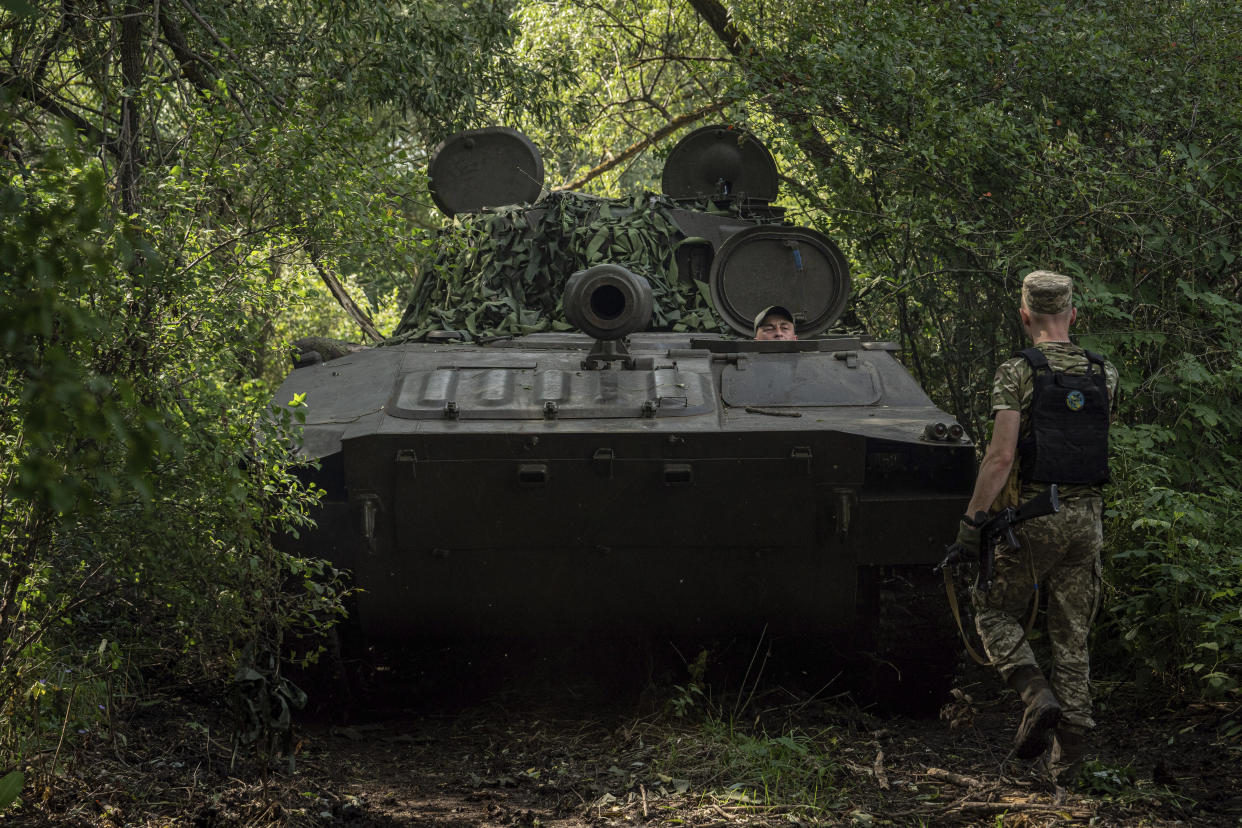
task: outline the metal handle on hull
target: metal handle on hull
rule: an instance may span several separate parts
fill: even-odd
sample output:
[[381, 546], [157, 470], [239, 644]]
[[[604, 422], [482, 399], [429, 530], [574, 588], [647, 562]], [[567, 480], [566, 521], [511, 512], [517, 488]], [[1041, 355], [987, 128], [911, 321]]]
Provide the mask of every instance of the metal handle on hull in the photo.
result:
[[359, 529], [368, 545], [368, 549], [371, 553], [375, 552], [376, 523], [380, 507], [380, 501], [377, 495], [368, 493], [358, 495], [354, 499], [360, 510], [360, 517]]
[[850, 530], [856, 498], [854, 490], [850, 489], [833, 489], [834, 509], [838, 538], [844, 542]]

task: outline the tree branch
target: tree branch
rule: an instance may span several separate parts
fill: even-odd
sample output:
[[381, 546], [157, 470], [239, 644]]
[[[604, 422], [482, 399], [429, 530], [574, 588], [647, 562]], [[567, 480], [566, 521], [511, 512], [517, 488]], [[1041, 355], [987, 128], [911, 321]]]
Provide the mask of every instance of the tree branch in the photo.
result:
[[284, 101], [278, 96], [271, 92], [255, 72], [245, 63], [236, 54], [221, 37], [214, 28], [197, 10], [189, 0], [181, 0], [182, 5], [225, 53], [241, 70], [247, 76], [280, 108], [284, 109]]
[[51, 57], [56, 51], [71, 27], [69, 4], [68, 0], [63, 0], [60, 20], [55, 30], [43, 44], [33, 70], [30, 75], [32, 82], [41, 83], [46, 73]]
[[142, 18], [136, 2], [128, 2], [124, 7], [120, 28], [120, 52], [121, 74], [124, 86], [121, 102], [121, 150], [118, 177], [122, 211], [130, 215], [136, 214], [139, 208], [138, 191], [138, 179], [141, 166], [141, 152], [138, 136], [140, 127], [139, 120], [140, 109], [138, 98], [144, 78], [145, 61], [142, 52]]
[[368, 315], [352, 300], [344, 286], [327, 267], [323, 262], [319, 251], [314, 244], [308, 243], [307, 249], [310, 260], [324, 283], [342, 307], [359, 326], [364, 334], [374, 342], [378, 342], [384, 339], [375, 327]]
[[48, 113], [67, 122], [77, 130], [116, 157], [120, 157], [121, 149], [117, 139], [54, 99], [45, 89], [25, 78], [0, 70], [0, 88], [9, 87], [17, 95], [36, 105]]
[[201, 92], [211, 92], [214, 85], [211, 65], [199, 55], [191, 50], [177, 21], [169, 12], [167, 5], [161, 3], [158, 10], [159, 22], [167, 43], [177, 60], [183, 75]]
[[663, 64], [671, 62], [678, 63], [694, 63], [729, 62], [731, 58], [720, 56], [700, 55], [661, 54], [648, 57], [633, 58], [624, 68], [631, 69], [650, 63], [659, 63]]
[[751, 42], [748, 36], [736, 27], [729, 14], [728, 10], [717, 0], [689, 0], [690, 5], [697, 11], [702, 19], [713, 29], [728, 51], [736, 57], [742, 57], [751, 51]]
[[[726, 48], [743, 66], [757, 62], [760, 56], [749, 37], [735, 25], [726, 8], [717, 0], [689, 0], [690, 4], [716, 33]], [[775, 105], [773, 109], [775, 115], [783, 120], [791, 127], [796, 142], [805, 155], [828, 167], [841, 161], [839, 156], [814, 125], [808, 114], [786, 106]], [[773, 81], [774, 92], [788, 85], [784, 81]]]
[[179, 279], [203, 261], [222, 249], [235, 244], [246, 237], [264, 233], [277, 227], [278, 223], [273, 223], [251, 229], [230, 237], [224, 241], [217, 244], [199, 255], [192, 261], [178, 270], [174, 275], [174, 279]]
[[577, 179], [551, 189], [554, 191], [575, 190], [597, 177], [632, 158], [682, 127], [702, 119], [707, 115], [720, 110], [727, 104], [723, 101], [718, 101], [677, 117], [670, 121], [647, 137], [629, 146], [618, 155], [593, 168]]

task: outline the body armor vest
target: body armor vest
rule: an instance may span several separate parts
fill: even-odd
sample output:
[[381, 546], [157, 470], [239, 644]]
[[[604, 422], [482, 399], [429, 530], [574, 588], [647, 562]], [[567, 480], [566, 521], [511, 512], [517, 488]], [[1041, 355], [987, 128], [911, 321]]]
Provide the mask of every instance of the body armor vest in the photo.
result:
[[1052, 370], [1046, 357], [1039, 349], [1033, 347], [1018, 352], [1033, 369], [1033, 393], [1029, 410], [1032, 426], [1030, 436], [1019, 441], [1020, 476], [1023, 481], [1069, 484], [1101, 484], [1109, 481], [1108, 453], [1109, 399], [1103, 357], [1090, 351], [1084, 352], [1088, 363], [1086, 373], [1081, 375]]

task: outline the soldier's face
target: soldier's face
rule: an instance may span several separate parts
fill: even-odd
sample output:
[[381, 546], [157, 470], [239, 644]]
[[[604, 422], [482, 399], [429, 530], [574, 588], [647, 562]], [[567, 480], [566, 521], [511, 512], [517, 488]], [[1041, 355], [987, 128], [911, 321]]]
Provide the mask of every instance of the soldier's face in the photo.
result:
[[755, 339], [767, 341], [774, 340], [797, 340], [794, 323], [779, 314], [772, 314], [764, 318], [755, 335]]

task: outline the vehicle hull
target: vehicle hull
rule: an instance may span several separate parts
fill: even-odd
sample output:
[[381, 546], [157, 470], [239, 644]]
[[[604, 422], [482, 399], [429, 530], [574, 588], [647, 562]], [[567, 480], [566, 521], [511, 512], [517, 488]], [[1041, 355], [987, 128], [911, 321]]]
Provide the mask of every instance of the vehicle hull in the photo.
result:
[[307, 414], [301, 451], [320, 462], [306, 473], [326, 491], [316, 528], [291, 543], [351, 571], [359, 589], [356, 620], [368, 636], [379, 638], [620, 633], [707, 635], [756, 632], [850, 636], [877, 575], [891, 568], [934, 566], [970, 494], [975, 450], [967, 441], [934, 441], [923, 436], [927, 423], [952, 421], [929, 401], [887, 349], [853, 338], [813, 343], [755, 343], [649, 334], [633, 336], [635, 368], [590, 372], [580, 366], [592, 341], [569, 334], [511, 340], [498, 346], [409, 344], [359, 353], [293, 372], [278, 396], [283, 402], [304, 394]]

